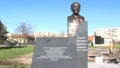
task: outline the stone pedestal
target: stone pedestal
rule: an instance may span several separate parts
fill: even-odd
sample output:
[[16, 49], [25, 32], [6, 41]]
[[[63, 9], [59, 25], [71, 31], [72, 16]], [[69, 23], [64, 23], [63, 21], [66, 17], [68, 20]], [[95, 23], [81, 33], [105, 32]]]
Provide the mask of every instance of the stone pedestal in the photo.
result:
[[87, 64], [88, 60], [87, 62], [88, 54], [87, 56], [88, 50], [88, 42], [87, 27], [87, 22], [82, 22], [77, 30], [77, 31], [74, 37], [66, 37], [68, 38], [61, 37], [57, 38], [53, 37], [49, 38], [48, 37], [38, 38], [37, 39], [35, 46], [32, 62], [31, 68], [87, 68]]

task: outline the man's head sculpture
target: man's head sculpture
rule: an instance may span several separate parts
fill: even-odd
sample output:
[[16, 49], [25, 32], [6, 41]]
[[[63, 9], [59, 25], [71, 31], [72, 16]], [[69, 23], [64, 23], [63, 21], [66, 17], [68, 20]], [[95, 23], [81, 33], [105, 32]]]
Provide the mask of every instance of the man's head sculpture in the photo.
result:
[[74, 13], [72, 14], [79, 15], [80, 7], [81, 7], [79, 3], [78, 2], [73, 2], [75, 3], [72, 3], [71, 7], [71, 11]]
[[80, 25], [80, 22], [81, 24], [84, 20], [85, 22], [83, 15], [82, 17], [79, 13], [81, 8], [81, 5], [77, 2], [75, 2], [71, 4], [71, 11], [74, 13], [72, 15], [68, 17], [68, 26], [69, 24], [68, 32], [69, 36], [74, 36], [75, 35], [77, 30]]

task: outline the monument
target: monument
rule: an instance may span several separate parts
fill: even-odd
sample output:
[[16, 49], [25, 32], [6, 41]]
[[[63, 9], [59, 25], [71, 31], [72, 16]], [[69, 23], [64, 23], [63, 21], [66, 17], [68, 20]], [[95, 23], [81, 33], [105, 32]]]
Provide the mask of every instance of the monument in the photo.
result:
[[[73, 13], [72, 15], [68, 17], [68, 37], [47, 37], [37, 38], [35, 45], [35, 46], [32, 62], [31, 68], [87, 68], [87, 50], [88, 52], [87, 47], [88, 43], [87, 38], [88, 34], [87, 36], [87, 23], [88, 22], [84, 21], [84, 17], [80, 15], [79, 14], [80, 8], [80, 4], [77, 2], [73, 2], [71, 6], [71, 11], [72, 9]], [[77, 16], [77, 20], [75, 19]], [[72, 32], [73, 31], [75, 32]]]
[[87, 28], [87, 23], [84, 18], [84, 17], [79, 14], [81, 7], [81, 5], [77, 2], [73, 2], [75, 3], [72, 3], [71, 7], [71, 11], [74, 13], [70, 16], [68, 16], [68, 45], [71, 45], [76, 46], [76, 51], [77, 55], [76, 53], [77, 57], [77, 61], [74, 62], [77, 62], [77, 66], [79, 66], [75, 68], [87, 68], [87, 59], [88, 51], [87, 53], [88, 46], [87, 48], [88, 43], [88, 39], [87, 41], [88, 36], [87, 33], [88, 33]]
[[69, 37], [72, 36], [74, 36], [76, 32], [78, 27], [79, 27], [80, 23], [82, 23], [84, 21], [84, 17], [80, 15], [79, 16], [80, 7], [81, 7], [79, 3], [77, 2], [73, 2], [75, 3], [72, 3], [71, 7], [71, 11], [74, 13], [72, 15], [68, 17], [68, 33]]

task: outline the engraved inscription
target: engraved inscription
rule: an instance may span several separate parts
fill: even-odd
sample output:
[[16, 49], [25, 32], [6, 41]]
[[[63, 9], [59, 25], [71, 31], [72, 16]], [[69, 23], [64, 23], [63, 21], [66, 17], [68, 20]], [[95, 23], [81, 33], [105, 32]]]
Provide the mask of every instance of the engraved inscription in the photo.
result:
[[88, 51], [87, 46], [88, 45], [87, 38], [85, 37], [78, 37], [76, 41], [77, 51]]
[[52, 61], [58, 61], [60, 59], [69, 59], [73, 58], [68, 55], [64, 55], [65, 51], [66, 51], [67, 47], [43, 47], [44, 51], [45, 51], [46, 55], [42, 55], [39, 57], [37, 58], [42, 59], [50, 59]]

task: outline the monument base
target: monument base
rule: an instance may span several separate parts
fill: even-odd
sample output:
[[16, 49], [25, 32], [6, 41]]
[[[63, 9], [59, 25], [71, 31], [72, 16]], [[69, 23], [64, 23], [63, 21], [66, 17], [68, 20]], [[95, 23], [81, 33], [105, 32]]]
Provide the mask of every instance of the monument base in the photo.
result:
[[77, 31], [74, 37], [61, 38], [59, 37], [60, 38], [53, 37], [55, 38], [51, 37], [53, 38], [47, 37], [41, 38], [37, 38], [37, 40], [35, 44], [35, 47], [33, 57], [31, 68], [87, 68], [88, 64], [88, 53], [87, 55], [88, 51], [88, 42], [87, 27], [87, 22], [82, 22], [77, 30]]

